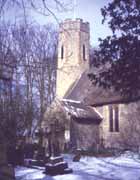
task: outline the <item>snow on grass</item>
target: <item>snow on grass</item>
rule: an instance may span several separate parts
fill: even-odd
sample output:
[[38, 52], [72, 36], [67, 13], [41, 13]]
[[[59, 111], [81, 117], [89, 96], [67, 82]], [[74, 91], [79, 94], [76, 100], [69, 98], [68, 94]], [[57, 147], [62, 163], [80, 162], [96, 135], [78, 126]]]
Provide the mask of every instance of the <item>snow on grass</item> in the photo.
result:
[[41, 179], [45, 177], [46, 176], [42, 173], [43, 171], [36, 169], [27, 168], [23, 167], [18, 167], [15, 169], [16, 179], [17, 180], [43, 180]]
[[32, 169], [21, 167], [16, 168], [16, 180], [140, 180], [140, 160], [138, 156], [138, 155], [129, 152], [126, 153], [117, 157], [99, 158], [93, 157], [88, 157], [86, 156], [81, 158], [79, 162], [73, 162], [72, 160], [73, 156], [71, 155], [64, 155], [65, 160], [68, 162], [69, 167], [73, 169], [73, 173], [70, 174], [53, 176], [53, 177], [45, 175], [42, 170], [38, 169]]

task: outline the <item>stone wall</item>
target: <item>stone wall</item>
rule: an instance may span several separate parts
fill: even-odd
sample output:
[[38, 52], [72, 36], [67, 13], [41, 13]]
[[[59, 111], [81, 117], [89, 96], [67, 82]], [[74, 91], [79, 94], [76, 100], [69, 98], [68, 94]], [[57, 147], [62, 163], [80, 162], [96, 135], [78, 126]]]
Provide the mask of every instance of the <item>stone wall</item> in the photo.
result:
[[86, 150], [88, 150], [93, 149], [91, 150], [97, 149], [97, 147], [99, 143], [99, 125], [93, 124], [88, 125], [86, 124], [80, 124], [76, 122], [73, 119], [72, 121], [73, 125], [71, 129], [71, 141], [73, 144], [74, 148], [79, 149]]
[[123, 104], [119, 104], [119, 132], [110, 132], [109, 129], [109, 115], [108, 106], [103, 106], [102, 109], [103, 109], [102, 114], [104, 118], [100, 126], [100, 138], [103, 138], [104, 140], [105, 147], [109, 147], [125, 149], [138, 149], [140, 145], [140, 140], [139, 142], [140, 136], [140, 102], [136, 102], [138, 103]]
[[[47, 110], [44, 115], [44, 121], [42, 122], [42, 126], [41, 126], [44, 131], [47, 129], [47, 131], [50, 131], [50, 125], [56, 122], [57, 120], [57, 129], [58, 127], [57, 131], [58, 135], [57, 133], [57, 139], [59, 143], [60, 151], [63, 152], [64, 150], [65, 142], [66, 142], [65, 138], [65, 134], [64, 134], [66, 129], [69, 129], [69, 117], [65, 111], [64, 108], [60, 102], [60, 101], [55, 99], [52, 103], [50, 107]], [[46, 154], [49, 150], [48, 143], [49, 135], [47, 136], [43, 136], [43, 147], [47, 148], [46, 149]]]

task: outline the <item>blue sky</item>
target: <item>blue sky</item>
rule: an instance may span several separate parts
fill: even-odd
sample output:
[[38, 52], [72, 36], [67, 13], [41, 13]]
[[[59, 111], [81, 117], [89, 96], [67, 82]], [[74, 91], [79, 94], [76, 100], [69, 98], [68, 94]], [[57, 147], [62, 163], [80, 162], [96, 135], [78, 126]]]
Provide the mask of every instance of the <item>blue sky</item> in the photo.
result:
[[[46, 0], [47, 4], [48, 7], [53, 11], [60, 22], [64, 20], [65, 19], [70, 18], [74, 19], [75, 18], [82, 18], [84, 22], [85, 21], [86, 21], [90, 23], [90, 37], [91, 45], [95, 47], [98, 46], [99, 42], [98, 43], [98, 38], [105, 38], [106, 36], [111, 34], [111, 30], [109, 29], [107, 24], [102, 25], [101, 20], [102, 22], [102, 18], [100, 9], [106, 5], [112, 0], [60, 0], [62, 3], [62, 1], [66, 3], [69, 2], [71, 2], [71, 6], [69, 7], [72, 7], [70, 11], [60, 12], [56, 11], [56, 7], [53, 2], [55, 2], [52, 0]], [[28, 12], [30, 16], [38, 22], [38, 24], [44, 24], [51, 23], [58, 24], [58, 23], [52, 15], [47, 16], [43, 16], [38, 13], [37, 12], [32, 10], [29, 7], [29, 12]], [[15, 14], [16, 18], [18, 18], [22, 17], [23, 12], [20, 12], [19, 9], [16, 9]], [[9, 15], [9, 19], [13, 18], [13, 16]]]
[[[72, 4], [73, 2], [75, 4], [74, 8], [70, 11], [63, 12], [59, 13], [57, 12], [55, 13], [60, 22], [67, 18], [73, 18], [71, 19], [77, 18], [81, 18], [85, 21], [88, 21], [90, 24], [90, 33], [91, 39], [90, 37], [91, 45], [96, 46], [98, 45], [98, 38], [105, 38], [106, 36], [111, 34], [111, 32], [107, 24], [102, 25], [101, 20], [102, 22], [102, 18], [100, 10], [105, 5], [112, 0], [72, 0]], [[39, 20], [37, 21], [43, 24], [51, 22], [56, 23], [55, 19], [51, 17], [43, 17], [39, 15], [36, 15], [36, 19]]]
[[111, 32], [107, 25], [108, 24], [102, 25], [102, 18], [100, 9], [110, 1], [108, 0], [77, 0], [77, 6], [75, 12], [76, 10], [76, 16], [81, 18], [90, 23], [90, 27], [91, 43], [94, 47], [95, 46], [98, 44], [98, 39], [99, 37], [103, 38], [110, 34]]

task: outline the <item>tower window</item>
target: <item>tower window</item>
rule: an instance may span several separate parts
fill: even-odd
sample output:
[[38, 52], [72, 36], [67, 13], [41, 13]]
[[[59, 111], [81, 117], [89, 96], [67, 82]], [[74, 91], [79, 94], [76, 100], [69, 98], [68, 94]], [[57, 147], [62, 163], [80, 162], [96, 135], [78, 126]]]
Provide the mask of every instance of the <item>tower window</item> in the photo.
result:
[[61, 59], [65, 58], [64, 57], [64, 48], [62, 44], [61, 49]]
[[117, 106], [109, 106], [109, 128], [110, 132], [119, 132], [119, 107]]
[[85, 51], [85, 45], [83, 45], [83, 60], [86, 60], [86, 57], [85, 54], [86, 56]]

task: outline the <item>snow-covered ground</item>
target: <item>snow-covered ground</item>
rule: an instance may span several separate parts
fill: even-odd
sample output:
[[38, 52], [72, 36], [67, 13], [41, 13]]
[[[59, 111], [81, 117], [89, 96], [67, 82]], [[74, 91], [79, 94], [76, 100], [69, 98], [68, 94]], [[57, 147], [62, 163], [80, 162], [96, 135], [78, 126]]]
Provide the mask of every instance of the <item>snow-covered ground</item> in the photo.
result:
[[138, 155], [128, 152], [124, 153], [126, 154], [121, 155], [118, 157], [99, 158], [93, 157], [82, 157], [80, 161], [81, 162], [72, 162], [72, 155], [64, 155], [65, 160], [68, 162], [69, 167], [73, 169], [73, 173], [64, 175], [50, 176], [46, 175], [43, 173], [44, 169], [43, 168], [37, 169], [33, 169], [22, 167], [18, 167], [15, 169], [16, 175], [16, 180], [140, 180], [140, 160]]

